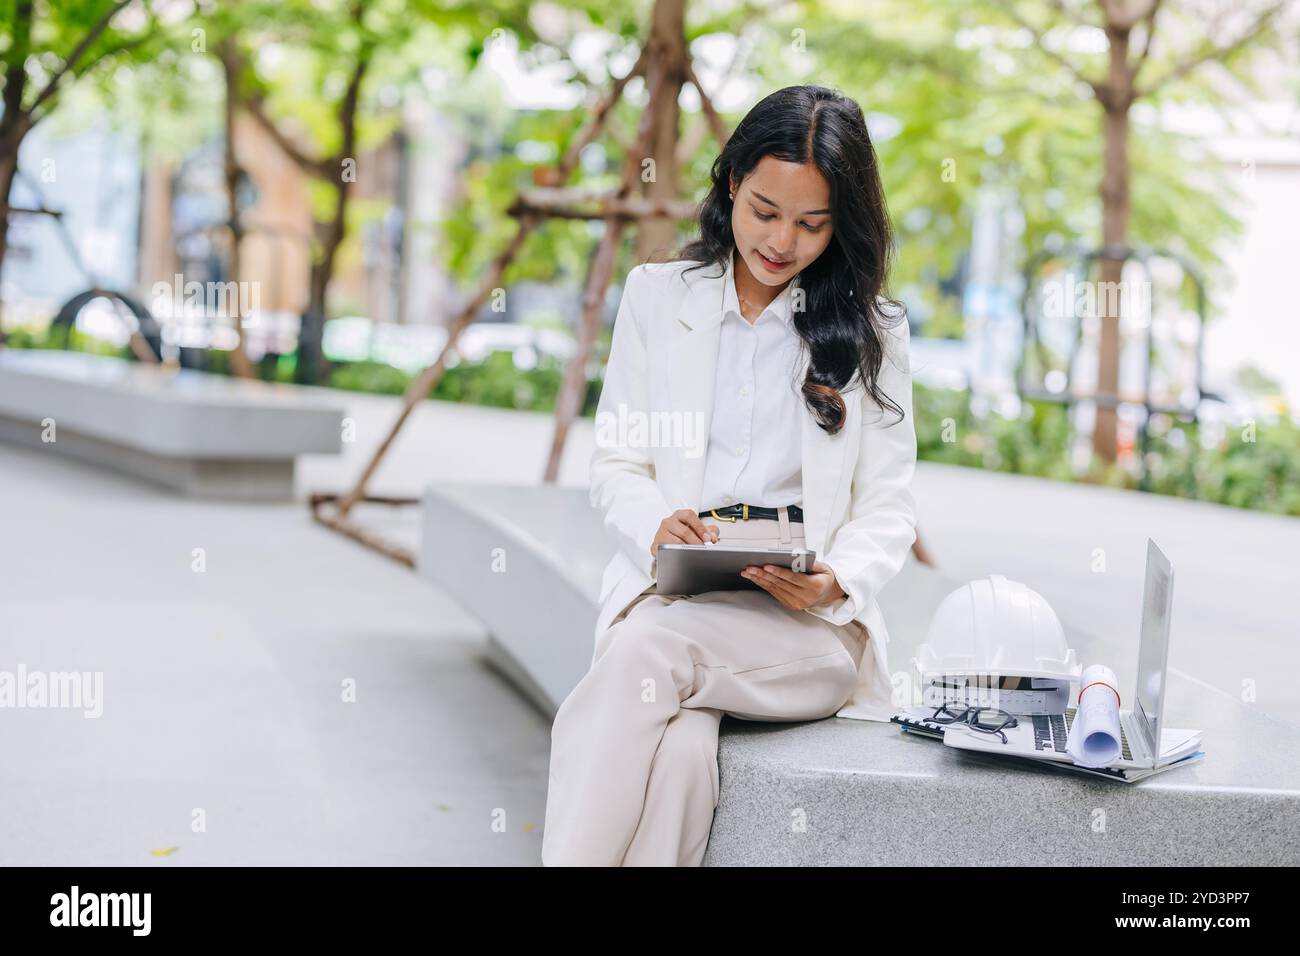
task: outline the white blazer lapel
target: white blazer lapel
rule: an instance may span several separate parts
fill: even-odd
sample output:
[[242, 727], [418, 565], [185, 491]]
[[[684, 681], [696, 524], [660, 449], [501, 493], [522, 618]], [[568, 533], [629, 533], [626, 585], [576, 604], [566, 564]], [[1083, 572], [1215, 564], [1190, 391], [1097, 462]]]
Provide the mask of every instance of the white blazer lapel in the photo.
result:
[[691, 422], [700, 443], [697, 449], [678, 447], [674, 449], [678, 466], [676, 486], [667, 494], [672, 507], [700, 511], [708, 438], [714, 402], [723, 299], [723, 279], [706, 272], [695, 277], [676, 317], [675, 335], [667, 347], [669, 393], [674, 420], [683, 423], [684, 435], [687, 421]]

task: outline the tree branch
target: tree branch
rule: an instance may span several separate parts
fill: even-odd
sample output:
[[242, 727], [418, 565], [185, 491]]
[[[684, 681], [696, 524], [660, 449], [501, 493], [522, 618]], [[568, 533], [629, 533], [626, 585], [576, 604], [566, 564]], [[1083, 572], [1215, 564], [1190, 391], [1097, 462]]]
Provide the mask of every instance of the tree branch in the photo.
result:
[[[339, 118], [342, 134], [339, 154], [335, 158], [334, 166], [339, 166], [344, 159], [355, 158], [356, 128], [356, 116], [358, 108], [361, 85], [374, 52], [367, 46], [363, 45], [353, 69], [339, 113]], [[338, 173], [336, 168], [331, 175]]]
[[1126, 33], [1145, 20], [1152, 20], [1156, 14], [1153, 9], [1160, 6], [1160, 0], [1147, 0], [1147, 9], [1141, 9], [1131, 0], [1101, 0], [1101, 8], [1111, 29]]
[[725, 121], [716, 110], [712, 101], [699, 79], [694, 69], [689, 50], [684, 66], [685, 78], [694, 86], [701, 101], [701, 108], [712, 132], [720, 147], [725, 147], [730, 136], [730, 132]]
[[[30, 52], [33, 9], [32, 0], [18, 0], [14, 10], [9, 49], [6, 56], [5, 85], [3, 96], [3, 112], [0, 116], [0, 152], [7, 154], [22, 138], [26, 131], [21, 106], [26, 87], [27, 77], [25, 65]], [[0, 197], [6, 202], [8, 197]]]
[[[113, 46], [106, 49], [93, 61], [87, 65], [87, 69], [110, 57], [136, 48], [144, 44], [150, 37], [146, 34], [142, 34], [122, 43]], [[37, 103], [33, 104], [27, 114], [31, 117], [30, 126], [34, 126], [40, 123], [55, 109], [57, 102], [57, 96], [46, 100], [39, 114], [35, 114]]]
[[[310, 156], [296, 145], [266, 112], [262, 96], [256, 92], [245, 95], [243, 104], [253, 118], [272, 138], [283, 152], [304, 171], [321, 179], [334, 180], [340, 175], [339, 167], [343, 159], [354, 158], [355, 140], [355, 119], [358, 108], [361, 83], [373, 55], [373, 47], [363, 38], [356, 62], [339, 108], [340, 134], [340, 149], [338, 154], [323, 159]], [[351, 6], [350, 18], [354, 27], [361, 28], [366, 6], [365, 0], [357, 0]]]
[[1049, 57], [1067, 70], [1079, 81], [1088, 85], [1099, 99], [1103, 99], [1105, 95], [1103, 85], [1086, 77], [1077, 67], [1064, 57], [1048, 47], [1045, 42], [1043, 32], [1031, 25], [1015, 8], [1012, 4], [1007, 4], [1003, 9], [1019, 26], [1031, 33], [1038, 48]]
[[334, 172], [327, 161], [309, 156], [295, 145], [266, 113], [260, 95], [248, 94], [243, 99], [243, 106], [255, 120], [272, 138], [284, 153], [305, 172], [326, 179], [331, 178]]
[[1234, 41], [1223, 47], [1218, 47], [1212, 43], [1185, 58], [1164, 76], [1134, 92], [1134, 99], [1149, 95], [1163, 86], [1184, 76], [1210, 60], [1222, 61], [1253, 40], [1271, 25], [1275, 17], [1286, 7], [1288, 0], [1281, 0], [1264, 10], [1256, 19], [1253, 24]]
[[1143, 22], [1147, 25], [1143, 48], [1129, 70], [1130, 85], [1136, 80], [1138, 74], [1147, 60], [1150, 52], [1155, 31], [1155, 22], [1162, 0], [1152, 0], [1147, 14], [1140, 18], [1138, 22]]
[[609, 113], [620, 99], [627, 84], [633, 77], [643, 75], [645, 66], [649, 58], [649, 47], [642, 44], [635, 62], [625, 75], [616, 79], [589, 110], [585, 124], [573, 138], [560, 161], [553, 169], [543, 175], [548, 182], [558, 185], [565, 183], [579, 162], [581, 152], [601, 134], [615, 138], [608, 128]]
[[[54, 94], [65, 76], [76, 69], [78, 63], [88, 50], [100, 37], [115, 17], [132, 0], [116, 0], [113, 4], [80, 41], [65, 60], [63, 66], [51, 79], [38, 95], [27, 112], [31, 114]], [[91, 63], [97, 62], [99, 57]]]
[[1082, 14], [1068, 7], [1063, 0], [1050, 0], [1052, 7], [1066, 19], [1079, 26], [1096, 27], [1097, 24], [1092, 23], [1085, 19]]

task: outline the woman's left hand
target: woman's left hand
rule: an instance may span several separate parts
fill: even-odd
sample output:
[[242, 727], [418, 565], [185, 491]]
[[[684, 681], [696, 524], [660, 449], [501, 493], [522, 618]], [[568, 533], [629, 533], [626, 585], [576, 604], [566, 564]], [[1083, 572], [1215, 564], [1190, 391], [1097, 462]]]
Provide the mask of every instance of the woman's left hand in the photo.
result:
[[811, 571], [806, 573], [794, 571], [774, 565], [751, 565], [741, 572], [742, 576], [754, 582], [769, 592], [785, 607], [793, 610], [804, 609], [832, 601], [846, 596], [830, 568], [820, 561], [814, 563]]

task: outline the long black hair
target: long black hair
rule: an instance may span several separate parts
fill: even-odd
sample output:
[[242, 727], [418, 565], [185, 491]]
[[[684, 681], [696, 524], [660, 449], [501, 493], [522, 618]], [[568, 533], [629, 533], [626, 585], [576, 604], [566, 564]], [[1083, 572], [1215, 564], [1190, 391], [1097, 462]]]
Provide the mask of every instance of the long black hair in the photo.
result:
[[712, 264], [724, 269], [736, 245], [731, 226], [733, 200], [729, 197], [731, 177], [739, 184], [766, 155], [797, 164], [813, 163], [828, 181], [833, 235], [825, 250], [798, 275], [805, 295], [804, 308], [794, 312], [794, 326], [810, 355], [807, 373], [801, 388], [806, 405], [827, 434], [836, 434], [846, 421], [847, 407], [841, 393], [851, 387], [856, 373], [877, 405], [891, 407], [902, 421], [903, 409], [878, 388], [877, 380], [884, 355], [883, 332], [903, 320], [902, 304], [884, 294], [893, 252], [893, 236], [874, 151], [860, 106], [852, 99], [830, 88], [799, 84], [768, 94], [746, 114], [711, 167], [711, 189], [698, 210], [699, 235], [677, 252], [671, 261], [692, 260], [701, 264], [683, 269], [683, 273]]

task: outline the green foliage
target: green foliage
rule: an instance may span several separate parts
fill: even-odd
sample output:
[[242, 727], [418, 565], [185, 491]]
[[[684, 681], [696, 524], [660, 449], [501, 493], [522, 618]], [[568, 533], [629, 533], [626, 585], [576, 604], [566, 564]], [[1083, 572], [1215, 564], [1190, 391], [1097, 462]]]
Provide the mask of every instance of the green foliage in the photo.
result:
[[[361, 148], [377, 145], [394, 131], [402, 102], [418, 99], [437, 111], [470, 145], [453, 210], [436, 222], [412, 222], [410, 228], [439, 233], [440, 258], [462, 288], [473, 287], [518, 224], [504, 213], [516, 191], [562, 154], [585, 124], [615, 60], [644, 40], [649, 5], [643, 0], [567, 0], [539, 36], [526, 0], [496, 0], [470, 5], [428, 0], [368, 0], [358, 20], [351, 0], [245, 0], [199, 6], [199, 14], [154, 25], [165, 40], [152, 48], [153, 71], [119, 71], [105, 102], [148, 122], [150, 148], [182, 153], [219, 129], [222, 81], [214, 54], [224, 38], [234, 37], [248, 65], [242, 81], [309, 156], [328, 157], [339, 147], [337, 110], [350, 70], [360, 55], [370, 58], [359, 110]], [[1089, 89], [1034, 43], [999, 0], [855, 0], [849, 3], [808, 1], [764, 12], [762, 23], [746, 23], [747, 8], [691, 4], [686, 27], [689, 42], [728, 32], [755, 46], [739, 66], [759, 92], [799, 81], [833, 85], [859, 100], [868, 115], [899, 240], [899, 255], [890, 285], [918, 303], [926, 336], [961, 336], [961, 304], [938, 287], [969, 249], [975, 198], [986, 185], [1013, 190], [1025, 214], [1021, 253], [1076, 241], [1089, 246], [1100, 240], [1101, 113]], [[1154, 107], [1181, 97], [1214, 104], [1219, 95], [1193, 73], [1135, 107], [1132, 116], [1132, 240], [1184, 252], [1213, 278], [1223, 240], [1240, 227], [1228, 210], [1236, 191], [1200, 144], [1160, 129]], [[582, 281], [602, 224], [554, 219], [530, 236], [502, 280]], [[568, 109], [529, 111], [510, 108], [497, 75], [481, 58], [495, 43], [517, 45], [526, 64], [568, 67], [578, 105]], [[633, 88], [609, 116], [609, 136], [590, 146], [584, 172], [565, 185], [611, 187], [642, 115], [644, 91]], [[1087, 75], [1104, 77], [1104, 53], [1080, 53], [1055, 1], [1017, 0], [1018, 15], [1052, 31], [1052, 48], [1066, 49]], [[1141, 79], [1167, 73], [1187, 13], [1167, 3], [1161, 11], [1162, 31]], [[683, 190], [698, 199], [719, 145], [704, 135], [679, 170]], [[593, 27], [610, 32], [602, 70], [573, 60], [574, 38]], [[359, 257], [355, 234], [376, 213], [354, 202], [338, 264], [345, 268]], [[319, 182], [312, 187], [313, 211], [324, 221], [333, 205], [332, 191]], [[206, 54], [191, 51], [194, 29], [206, 30]], [[686, 130], [703, 122], [699, 111], [682, 116]], [[1247, 58], [1253, 43], [1233, 52], [1230, 67]], [[67, 9], [84, 11], [106, 0], [83, 0]], [[625, 243], [616, 273], [633, 265]], [[792, 50], [797, 30], [807, 52]], [[724, 117], [733, 127], [741, 112]]]
[[1149, 455], [1153, 490], [1241, 507], [1300, 515], [1300, 427], [1284, 414], [1272, 422], [1254, 423], [1224, 431], [1218, 439], [1204, 435], [1206, 428], [1169, 420], [1167, 416], [1154, 417]]
[[[33, 111], [35, 123], [50, 113], [65, 91], [91, 75], [103, 79], [115, 66], [152, 59], [159, 56], [161, 29], [152, 4], [133, 4], [134, 9], [123, 11], [123, 0], [57, 0], [53, 2], [10, 0], [0, 5], [0, 59], [9, 82], [21, 80], [22, 91], [6, 89], [6, 105]], [[61, 84], [50, 91], [50, 81], [61, 74]], [[20, 95], [16, 102], [8, 103], [14, 92]]]
[[433, 393], [434, 398], [499, 407], [543, 411], [553, 410], [563, 376], [563, 366], [553, 359], [544, 359], [533, 369], [523, 370], [516, 368], [511, 351], [496, 351], [477, 364], [462, 362], [446, 371]]
[[368, 360], [336, 364], [329, 378], [329, 386], [340, 389], [378, 394], [402, 395], [412, 380], [410, 375], [386, 363]]
[[[1082, 472], [1070, 463], [1074, 437], [1065, 408], [1053, 402], [1025, 401], [1018, 417], [1008, 418], [994, 412], [975, 414], [966, 391], [930, 388], [914, 383], [913, 407], [920, 460], [1068, 481], [1084, 481], [1118, 488], [1137, 489], [1140, 481], [1134, 472], [1091, 456]], [[1213, 448], [1201, 448], [1197, 427], [1169, 425], [1163, 416], [1154, 417], [1148, 454], [1148, 491], [1282, 514], [1300, 515], [1300, 427], [1284, 416], [1275, 422], [1224, 437]], [[509, 351], [498, 351], [479, 363], [462, 363], [447, 370], [432, 398], [498, 407], [553, 413], [564, 368], [554, 359], [545, 360], [534, 370], [518, 370]], [[338, 367], [330, 384], [336, 387], [396, 395], [404, 393], [412, 377], [380, 362], [357, 362]], [[594, 416], [601, 381], [590, 380], [582, 415]]]
[[[455, 207], [439, 222], [412, 223], [410, 228], [439, 231], [442, 262], [462, 286], [474, 285], [518, 225], [504, 210], [517, 192], [567, 150], [608, 81], [611, 62], [645, 39], [647, 0], [564, 0], [540, 37], [525, 0], [464, 4], [430, 0], [367, 0], [359, 18], [353, 0], [246, 0], [199, 4], [194, 15], [156, 19], [149, 3], [142, 18], [114, 20], [70, 79], [94, 75], [97, 103], [83, 85], [61, 120], [70, 130], [86, 126], [97, 108], [141, 125], [150, 152], [178, 159], [220, 130], [223, 85], [216, 55], [223, 40], [235, 41], [246, 66], [242, 82], [306, 155], [332, 157], [342, 144], [337, 119], [347, 80], [360, 57], [368, 63], [360, 96], [358, 149], [377, 146], [394, 133], [402, 103], [418, 99], [445, 117], [470, 146]], [[748, 7], [689, 5], [688, 40], [738, 32], [754, 44], [740, 70], [758, 93], [801, 81], [834, 86], [858, 100], [868, 117], [900, 249], [890, 286], [920, 300], [927, 335], [961, 336], [961, 304], [939, 288], [969, 247], [977, 199], [989, 186], [1009, 191], [1024, 213], [1019, 253], [1100, 240], [1101, 112], [1091, 90], [1057, 62], [1017, 21], [1017, 15], [1050, 33], [1048, 47], [1068, 54], [1086, 76], [1104, 78], [1106, 54], [1081, 52], [1064, 13], [1097, 20], [1097, 5], [1038, 0], [810, 0], [765, 11], [760, 27], [750, 30]], [[1159, 107], [1184, 101], [1216, 105], [1222, 96], [1200, 69], [1137, 103], [1131, 114], [1131, 242], [1179, 251], [1208, 273], [1212, 297], [1226, 239], [1239, 231], [1233, 183], [1200, 142], [1169, 132], [1158, 123]], [[1154, 491], [1292, 514], [1300, 513], [1299, 435], [1286, 416], [1252, 433], [1213, 440], [1194, 427], [1154, 421], [1147, 466]], [[967, 395], [917, 387], [914, 400], [922, 459], [1074, 480], [1073, 439], [1065, 410], [1052, 403], [1025, 403], [1018, 418], [972, 412]], [[38, 1], [29, 39], [7, 3], [0, 14], [0, 58], [39, 80], [57, 67], [113, 0]], [[447, 370], [433, 397], [511, 408], [551, 411], [564, 371], [553, 358], [525, 371], [503, 352]], [[603, 224], [554, 219], [530, 236], [502, 280], [582, 281]], [[481, 59], [493, 43], [517, 41], [527, 64], [568, 66], [577, 97], [571, 109], [524, 111], [509, 108], [499, 79]], [[565, 185], [612, 188], [642, 115], [644, 90], [633, 88], [609, 115], [609, 135], [589, 148], [582, 174]], [[1157, 41], [1139, 79], [1139, 88], [1171, 73], [1188, 37], [1197, 48], [1224, 38], [1204, 37], [1191, 9], [1164, 3]], [[336, 366], [330, 383], [341, 388], [400, 395], [411, 377], [382, 363], [360, 362]], [[690, 198], [700, 199], [719, 145], [706, 135], [683, 161], [679, 178]], [[593, 24], [611, 33], [602, 71], [572, 60], [573, 39]], [[356, 194], [339, 263], [356, 261], [358, 229], [383, 211]], [[1091, 461], [1085, 474], [1098, 483], [1131, 488], [1134, 475]], [[1277, 39], [1267, 31], [1233, 51], [1223, 65], [1234, 73], [1255, 48]], [[264, 361], [264, 377], [292, 381], [294, 356]], [[334, 196], [321, 180], [311, 192], [316, 216], [327, 220]], [[15, 330], [11, 347], [63, 347], [46, 336]], [[112, 348], [73, 330], [70, 347], [94, 352]], [[633, 263], [626, 243], [615, 272], [621, 277]], [[591, 414], [600, 385], [592, 381], [583, 406]], [[21, 104], [29, 106], [41, 84], [29, 83]], [[212, 353], [213, 368], [225, 372], [225, 355]], [[685, 128], [703, 121], [697, 113], [684, 116]]]
[[268, 355], [263, 357], [259, 371], [260, 377], [266, 380], [283, 383], [291, 383], [295, 381], [295, 374], [297, 363], [296, 352], [282, 355]]
[[[533, 369], [520, 369], [515, 364], [512, 352], [501, 350], [490, 354], [480, 362], [461, 362], [447, 369], [430, 398], [496, 407], [545, 412], [553, 412], [564, 374], [564, 365], [554, 357], [544, 356]], [[404, 394], [414, 376], [381, 362], [361, 361], [336, 365], [329, 382], [331, 386], [350, 390], [393, 395]], [[594, 414], [597, 396], [597, 383], [590, 383], [582, 414]]]
[[[1166, 415], [1152, 418], [1147, 455], [1148, 491], [1282, 514], [1300, 515], [1300, 427], [1284, 415], [1273, 422], [1228, 433], [1208, 448], [1202, 447], [1201, 427], [1172, 423]], [[931, 388], [915, 383], [913, 397], [920, 460], [1064, 480], [1086, 480], [1106, 486], [1133, 489], [1139, 487], [1139, 475], [1119, 465], [1106, 465], [1093, 456], [1082, 473], [1071, 465], [1072, 432], [1065, 409], [1055, 403], [1033, 401], [1023, 403], [1021, 417], [1008, 419], [994, 412], [976, 416], [964, 391]]]
[[[1011, 189], [1025, 216], [1019, 243], [1023, 257], [1060, 244], [1098, 245], [1101, 237], [1102, 112], [1090, 89], [1040, 48], [1009, 12], [1013, 0], [948, 0], [927, 4], [910, 0], [867, 0], [851, 3], [811, 3], [768, 18], [753, 57], [764, 90], [804, 81], [833, 86], [859, 100], [872, 130], [890, 211], [897, 228], [899, 254], [890, 284], [920, 304], [916, 314], [934, 314], [938, 328], [924, 327], [925, 335], [953, 336], [957, 302], [946, 301], [937, 281], [951, 274], [970, 242], [977, 197], [984, 186]], [[1242, 229], [1231, 208], [1238, 192], [1204, 141], [1176, 135], [1156, 123], [1158, 106], [1193, 91], [1198, 102], [1216, 103], [1224, 94], [1193, 82], [1195, 74], [1138, 103], [1131, 115], [1131, 243], [1183, 252], [1211, 278], [1211, 313], [1226, 240]], [[1048, 45], [1063, 51], [1091, 78], [1104, 79], [1106, 55], [1080, 53], [1058, 3], [1047, 0], [1014, 0], [1016, 11], [1028, 21], [1053, 31]], [[1154, 51], [1140, 79], [1164, 76], [1175, 53], [1203, 31], [1169, 3], [1164, 5]], [[807, 55], [802, 59], [791, 54], [791, 30], [804, 30]], [[1087, 17], [1097, 20], [1092, 4], [1079, 4]], [[1231, 65], [1246, 59], [1246, 50], [1236, 50]]]
[[[1206, 446], [1202, 428], [1155, 415], [1151, 423], [1147, 455], [1148, 491], [1257, 510], [1300, 516], [1300, 427], [1284, 414], [1276, 420], [1228, 431]], [[913, 409], [919, 460], [1069, 481], [1085, 481], [1132, 490], [1140, 485], [1136, 474], [1119, 465], [1106, 465], [1093, 456], [1082, 473], [1070, 463], [1074, 438], [1065, 408], [1053, 402], [1023, 401], [1020, 416], [1008, 418], [994, 412], [975, 414], [966, 391], [932, 388], [914, 382]], [[518, 369], [510, 351], [501, 350], [478, 362], [463, 362], [447, 370], [430, 398], [494, 407], [553, 413], [564, 374], [563, 363], [545, 355], [534, 369]], [[338, 389], [396, 396], [404, 394], [414, 376], [379, 361], [337, 363], [327, 384]], [[17, 329], [9, 332], [7, 344], [11, 348], [72, 349], [132, 359], [129, 349], [117, 347], [73, 329], [66, 344], [63, 335]], [[267, 357], [261, 376], [284, 382], [293, 381], [293, 355]], [[592, 417], [596, 410], [602, 380], [589, 380], [581, 414]], [[212, 351], [208, 355], [209, 372], [229, 374], [227, 353]]]
[[63, 326], [57, 331], [48, 325], [36, 331], [21, 327], [6, 331], [6, 347], [18, 349], [67, 350], [120, 358], [133, 359], [133, 354], [128, 346], [117, 346], [105, 340], [88, 334], [74, 327]]
[[230, 358], [230, 353], [224, 350], [216, 349], [208, 349], [205, 358], [207, 364], [205, 370], [214, 374], [231, 375]]

